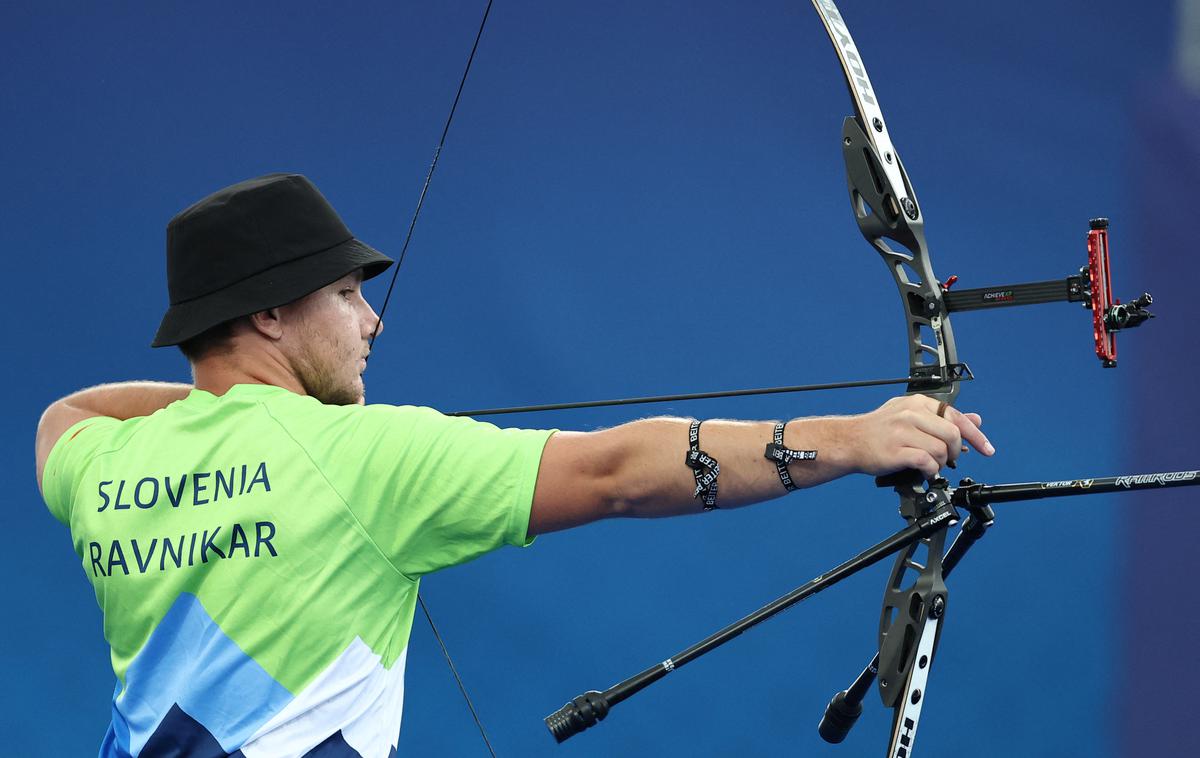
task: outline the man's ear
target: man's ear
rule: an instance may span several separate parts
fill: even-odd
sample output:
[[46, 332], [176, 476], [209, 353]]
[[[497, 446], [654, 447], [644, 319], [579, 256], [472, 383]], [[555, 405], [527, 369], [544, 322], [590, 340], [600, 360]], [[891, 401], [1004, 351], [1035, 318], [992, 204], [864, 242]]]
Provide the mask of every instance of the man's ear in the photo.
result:
[[255, 330], [269, 339], [278, 340], [283, 337], [283, 326], [281, 317], [280, 308], [273, 308], [251, 314], [248, 318], [250, 323]]

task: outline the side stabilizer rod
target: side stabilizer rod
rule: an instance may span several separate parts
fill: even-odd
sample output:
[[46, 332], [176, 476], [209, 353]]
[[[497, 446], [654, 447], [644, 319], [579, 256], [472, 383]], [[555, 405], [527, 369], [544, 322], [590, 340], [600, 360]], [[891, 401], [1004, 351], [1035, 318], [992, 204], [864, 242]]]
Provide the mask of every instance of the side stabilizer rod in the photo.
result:
[[957, 523], [957, 512], [949, 504], [933, 511], [856, 556], [675, 655], [601, 692], [592, 690], [577, 697], [543, 720], [558, 743], [593, 726], [606, 717], [612, 707], [677, 669], [740, 635], [745, 631], [813, 595], [907, 547], [921, 538]]

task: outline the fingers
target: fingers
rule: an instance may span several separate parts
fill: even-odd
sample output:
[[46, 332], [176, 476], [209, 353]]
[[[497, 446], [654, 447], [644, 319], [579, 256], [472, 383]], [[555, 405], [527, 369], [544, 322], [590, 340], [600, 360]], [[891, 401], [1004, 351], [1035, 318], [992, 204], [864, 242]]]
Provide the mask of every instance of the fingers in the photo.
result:
[[962, 440], [966, 441], [969, 445], [988, 457], [995, 453], [995, 448], [981, 430], [982, 418], [976, 413], [964, 413], [947, 408], [946, 417], [956, 425]]
[[854, 448], [860, 452], [857, 470], [876, 475], [884, 475], [905, 468], [917, 470], [928, 478], [935, 477], [944, 466], [953, 467], [957, 458], [971, 446], [987, 456], [993, 455], [996, 450], [981, 430], [982, 420], [980, 414], [961, 412], [946, 404], [924, 395], [908, 395], [893, 398], [874, 411], [854, 418]]
[[902, 458], [903, 468], [917, 470], [927, 479], [932, 479], [937, 476], [944, 464], [944, 458], [940, 459], [923, 448], [904, 448]]
[[894, 414], [894, 418], [904, 428], [897, 440], [905, 449], [901, 454], [910, 465], [928, 476], [935, 475], [944, 465], [952, 467], [960, 454], [968, 449], [964, 442], [987, 456], [995, 454], [995, 448], [981, 430], [982, 418], [978, 413], [965, 413], [927, 396], [913, 395], [893, 399], [886, 404]]
[[953, 410], [946, 409], [946, 417], [940, 418], [924, 409], [909, 409], [902, 414], [900, 420], [910, 428], [904, 438], [907, 446], [923, 450], [944, 466], [956, 459], [962, 447], [962, 438], [958, 426], [948, 418]]
[[[950, 406], [944, 406], [941, 420], [950, 423], [955, 429], [953, 438], [947, 429], [942, 427], [939, 433], [926, 425], [922, 425], [922, 429], [936, 434], [944, 440], [953, 452], [949, 460], [956, 459], [964, 441], [988, 457], [995, 453], [995, 448], [981, 430], [982, 418], [978, 413], [964, 413]], [[915, 399], [922, 408], [933, 412], [935, 418], [941, 402], [925, 396], [907, 396]]]

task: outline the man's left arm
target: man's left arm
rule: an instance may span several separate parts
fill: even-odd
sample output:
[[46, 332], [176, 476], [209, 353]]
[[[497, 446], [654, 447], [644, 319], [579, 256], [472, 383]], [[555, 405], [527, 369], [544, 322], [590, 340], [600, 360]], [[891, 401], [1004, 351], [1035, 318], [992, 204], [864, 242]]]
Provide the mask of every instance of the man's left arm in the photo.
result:
[[65, 431], [78, 422], [100, 416], [123, 420], [148, 415], [177, 400], [183, 399], [192, 389], [192, 385], [147, 381], [134, 381], [101, 385], [85, 389], [58, 400], [47, 408], [39, 422], [35, 441], [37, 483], [41, 492], [45, 464], [53, 447]]
[[[558, 432], [548, 440], [542, 453], [529, 519], [528, 536], [570, 528], [608, 517], [660, 517], [702, 512], [702, 503], [696, 499], [697, 473], [685, 463], [692, 419], [650, 418], [594, 432]], [[794, 488], [812, 487], [854, 473], [883, 475], [911, 468], [930, 478], [959, 456], [965, 442], [989, 457], [995, 450], [979, 428], [982, 420], [977, 414], [960, 412], [922, 394], [892, 398], [872, 412], [853, 416], [791, 419], [784, 427], [783, 445], [793, 450], [818, 450], [821, 454], [787, 469]], [[776, 464], [765, 456], [766, 443], [772, 442], [775, 422], [716, 420], [705, 422], [697, 440], [699, 449], [720, 463], [719, 508], [731, 508], [769, 500], [788, 494]]]

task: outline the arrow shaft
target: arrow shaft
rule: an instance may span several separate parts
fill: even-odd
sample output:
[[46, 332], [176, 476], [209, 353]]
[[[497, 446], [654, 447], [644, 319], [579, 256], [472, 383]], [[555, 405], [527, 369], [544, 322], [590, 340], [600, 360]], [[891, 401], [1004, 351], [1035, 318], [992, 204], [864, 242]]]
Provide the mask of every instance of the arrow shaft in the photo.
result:
[[[685, 401], [731, 397], [737, 397], [843, 389], [905, 384], [928, 380], [912, 376], [906, 377], [786, 386], [665, 395], [520, 406], [458, 411], [446, 414], [452, 416], [480, 416], [538, 412]], [[970, 376], [962, 376], [954, 381], [968, 380]]]

